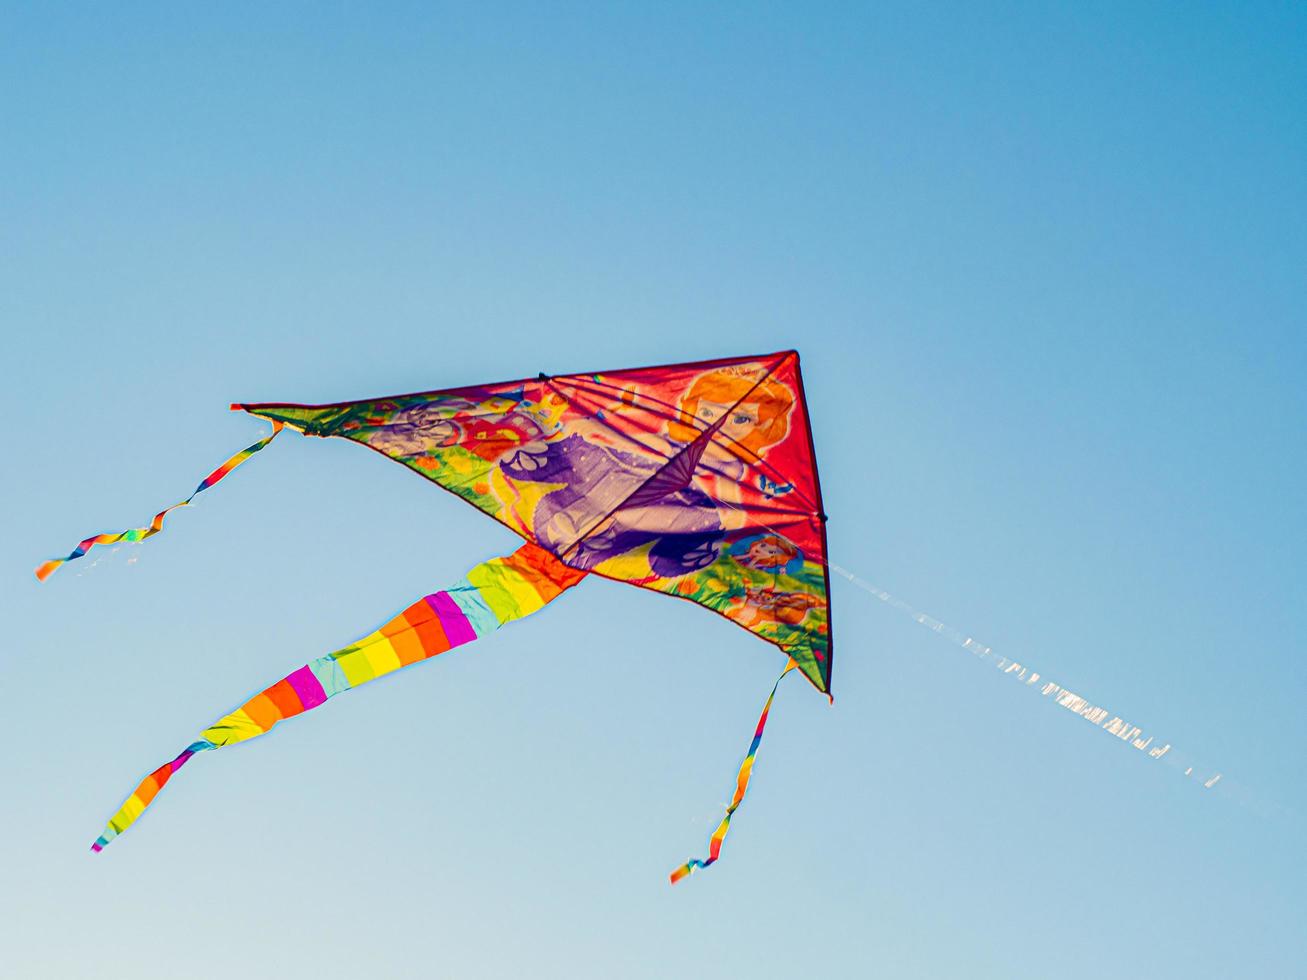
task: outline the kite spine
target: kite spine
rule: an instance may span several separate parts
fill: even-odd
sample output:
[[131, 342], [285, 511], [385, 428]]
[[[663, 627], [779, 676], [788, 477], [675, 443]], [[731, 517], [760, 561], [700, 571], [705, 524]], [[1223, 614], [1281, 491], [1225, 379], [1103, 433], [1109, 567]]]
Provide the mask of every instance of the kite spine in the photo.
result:
[[414, 603], [375, 632], [349, 646], [305, 664], [212, 725], [174, 759], [148, 774], [109, 822], [91, 849], [97, 853], [138, 819], [171, 777], [196, 754], [263, 735], [282, 721], [316, 707], [337, 694], [476, 639], [510, 621], [532, 614], [582, 579], [586, 573], [569, 568], [535, 544], [526, 544], [508, 557], [492, 559], [473, 568], [462, 581], [449, 590], [433, 593]]

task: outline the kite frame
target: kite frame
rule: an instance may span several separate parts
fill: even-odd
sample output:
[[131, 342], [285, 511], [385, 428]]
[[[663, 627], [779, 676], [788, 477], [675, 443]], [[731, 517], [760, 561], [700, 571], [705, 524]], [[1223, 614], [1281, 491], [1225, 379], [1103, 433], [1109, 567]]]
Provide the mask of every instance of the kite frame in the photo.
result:
[[[792, 348], [768, 354], [740, 356], [553, 375], [539, 374], [534, 378], [517, 378], [485, 384], [469, 385], [316, 404], [284, 402], [232, 403], [229, 408], [259, 417], [259, 409], [324, 409], [348, 407], [362, 402], [398, 400], [423, 396], [453, 395], [520, 383], [525, 384], [534, 380], [545, 384], [555, 378], [579, 377], [656, 370], [668, 368], [709, 369], [749, 361], [774, 361], [773, 371], [791, 354], [795, 361], [795, 374], [813, 472], [814, 486], [823, 557], [822, 566], [827, 609], [826, 690], [822, 691], [833, 704], [834, 632], [829, 567], [827, 523], [811, 420], [803, 378], [800, 353]], [[657, 594], [680, 599], [713, 613], [759, 639], [765, 639], [720, 611], [673, 592], [657, 592]], [[441, 489], [485, 515], [475, 504], [446, 487], [405, 466], [425, 481]], [[359, 440], [348, 439], [393, 462], [394, 458], [380, 449]], [[589, 574], [626, 585], [633, 583], [595, 570], [585, 570]], [[496, 522], [529, 543], [529, 538], [501, 521]], [[314, 436], [292, 422], [285, 422], [286, 427]], [[788, 657], [785, 648], [776, 643], [763, 640]]]

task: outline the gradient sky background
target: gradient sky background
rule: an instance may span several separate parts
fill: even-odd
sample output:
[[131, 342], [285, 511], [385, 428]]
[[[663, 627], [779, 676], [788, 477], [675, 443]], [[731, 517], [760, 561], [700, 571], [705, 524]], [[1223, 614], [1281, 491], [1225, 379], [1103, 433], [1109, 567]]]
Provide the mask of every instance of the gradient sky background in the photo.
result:
[[[276, 5], [7, 5], [0, 8], [0, 302], [9, 465], [2, 485], [5, 736], [0, 941], [5, 976], [122, 978], [613, 977], [1175, 978], [1305, 976], [1303, 624], [1307, 227], [1307, 9], [1300, 4], [892, 5]], [[510, 532], [359, 446], [285, 436], [147, 544], [68, 567], [39, 587], [30, 570], [91, 532], [144, 522], [266, 427], [225, 410], [231, 400], [329, 401], [524, 376], [789, 348], [803, 355], [836, 561], [1228, 773], [1210, 792], [1052, 705], [862, 592], [836, 581], [835, 708], [798, 681], [783, 684], [750, 792], [719, 865], [672, 890], [666, 873], [705, 848], [781, 655], [701, 609], [602, 580], [482, 642], [349, 695], [264, 739], [197, 760], [135, 829], [97, 858], [86, 849], [135, 782], [248, 695], [515, 544]]]

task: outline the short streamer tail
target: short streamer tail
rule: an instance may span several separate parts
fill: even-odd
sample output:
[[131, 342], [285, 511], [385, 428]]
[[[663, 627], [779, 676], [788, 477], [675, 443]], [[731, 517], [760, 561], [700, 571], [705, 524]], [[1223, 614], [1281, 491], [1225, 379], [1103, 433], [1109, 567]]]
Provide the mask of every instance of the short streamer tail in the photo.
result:
[[534, 613], [579, 581], [587, 574], [564, 565], [548, 552], [529, 542], [508, 557], [492, 559], [475, 567], [454, 588], [425, 596], [373, 633], [347, 647], [302, 666], [209, 727], [176, 758], [148, 774], [111, 820], [91, 849], [98, 852], [136, 821], [171, 777], [196, 754], [263, 735], [281, 721], [316, 707], [335, 695], [483, 636], [508, 622]]
[[238, 466], [271, 443], [285, 425], [279, 421], [274, 421], [272, 431], [268, 436], [234, 455], [202, 480], [193, 493], [184, 500], [157, 513], [148, 526], [98, 534], [84, 539], [66, 558], [46, 560], [35, 571], [36, 577], [43, 582], [56, 570], [65, 563], [85, 556], [93, 547], [121, 542], [140, 542], [160, 532], [167, 514], [173, 510], [189, 505], [196, 496], [219, 482]]
[[754, 763], [768, 718], [774, 697], [781, 681], [789, 671], [797, 666], [792, 659], [782, 671], [765, 703], [746, 757], [738, 773], [736, 790], [724, 817], [710, 838], [709, 855], [706, 859], [692, 859], [670, 874], [670, 884], [675, 884], [698, 869], [707, 868], [719, 859], [724, 840], [729, 830], [732, 816], [741, 804], [747, 791]]

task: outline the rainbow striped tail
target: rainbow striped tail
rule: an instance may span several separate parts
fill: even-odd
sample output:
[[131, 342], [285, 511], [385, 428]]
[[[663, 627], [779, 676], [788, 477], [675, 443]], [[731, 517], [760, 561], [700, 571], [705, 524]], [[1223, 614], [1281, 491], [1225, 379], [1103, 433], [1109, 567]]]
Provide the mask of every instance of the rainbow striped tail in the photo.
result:
[[64, 563], [83, 557], [95, 546], [124, 542], [140, 542], [160, 532], [163, 528], [164, 519], [172, 510], [189, 505], [196, 496], [219, 482], [239, 465], [271, 443], [284, 426], [284, 422], [274, 421], [272, 431], [268, 436], [234, 455], [202, 480], [193, 493], [184, 500], [157, 513], [148, 526], [98, 534], [84, 539], [66, 558], [46, 560], [35, 571], [36, 578], [43, 582]]
[[322, 704], [331, 697], [485, 635], [508, 622], [534, 613], [585, 577], [586, 573], [564, 565], [550, 553], [529, 542], [508, 557], [492, 559], [475, 567], [451, 589], [428, 595], [358, 642], [300, 667], [209, 727], [179, 755], [147, 776], [112, 818], [91, 849], [97, 853], [139, 818], [170, 778], [197, 753], [264, 735], [280, 722]]
[[743, 801], [750, 781], [755, 760], [775, 695], [781, 681], [789, 671], [798, 665], [791, 659], [782, 671], [766, 701], [758, 721], [754, 735], [745, 759], [738, 773], [735, 793], [723, 819], [709, 839], [709, 856], [705, 859], [692, 859], [669, 874], [670, 883], [674, 885], [698, 869], [707, 868], [718, 860], [733, 815]]
[[204, 739], [193, 743], [173, 760], [165, 764], [146, 776], [108, 825], [104, 831], [91, 846], [92, 851], [98, 853], [141, 814], [171, 777], [177, 771], [198, 752], [216, 748], [214, 744]]

